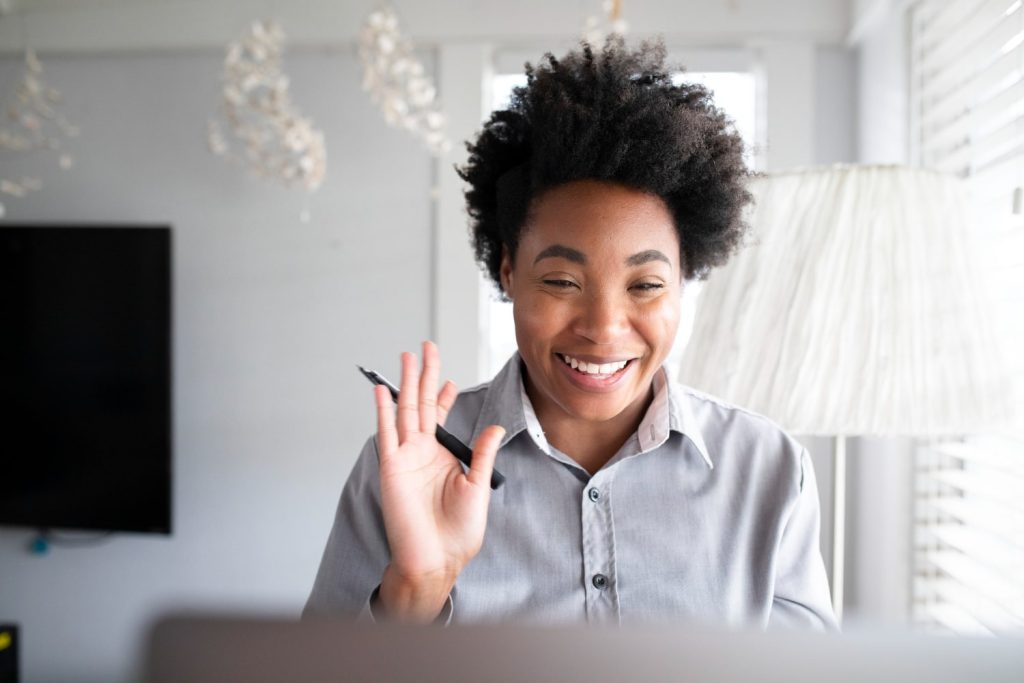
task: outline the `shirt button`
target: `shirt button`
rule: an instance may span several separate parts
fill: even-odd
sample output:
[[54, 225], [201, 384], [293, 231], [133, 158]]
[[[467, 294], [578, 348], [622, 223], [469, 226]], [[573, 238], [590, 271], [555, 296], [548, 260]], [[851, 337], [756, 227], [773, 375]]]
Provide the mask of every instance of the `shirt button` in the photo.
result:
[[605, 590], [608, 584], [608, 580], [606, 576], [602, 574], [595, 574], [592, 579], [592, 582], [595, 587], [600, 590]]
[[588, 495], [590, 500], [596, 502], [600, 499], [601, 495], [600, 491], [595, 488], [589, 488]]

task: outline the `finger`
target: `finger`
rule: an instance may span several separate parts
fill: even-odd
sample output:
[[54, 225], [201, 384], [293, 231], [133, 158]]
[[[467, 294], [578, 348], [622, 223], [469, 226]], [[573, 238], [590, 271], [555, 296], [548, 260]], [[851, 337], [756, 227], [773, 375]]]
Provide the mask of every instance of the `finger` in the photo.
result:
[[398, 436], [395, 429], [395, 421], [391, 395], [385, 386], [374, 386], [374, 392], [377, 409], [378, 435], [378, 447], [382, 458], [390, 457], [398, 446]]
[[458, 395], [458, 391], [454, 382], [448, 380], [443, 387], [438, 397], [437, 404], [437, 424], [443, 426], [446, 420], [448, 414]]
[[420, 431], [428, 434], [434, 432], [437, 421], [437, 385], [440, 372], [440, 362], [438, 350], [435, 344], [429, 341], [424, 341], [422, 345], [423, 361], [423, 372], [420, 378], [419, 395], [419, 423]]
[[400, 443], [404, 443], [409, 434], [419, 432], [419, 426], [418, 405], [417, 407], [419, 375], [416, 356], [408, 352], [402, 352], [401, 357], [402, 368], [397, 413], [397, 430]]
[[498, 448], [505, 433], [504, 428], [492, 424], [482, 432], [475, 443], [473, 449], [472, 463], [467, 477], [471, 483], [489, 490], [491, 477]]

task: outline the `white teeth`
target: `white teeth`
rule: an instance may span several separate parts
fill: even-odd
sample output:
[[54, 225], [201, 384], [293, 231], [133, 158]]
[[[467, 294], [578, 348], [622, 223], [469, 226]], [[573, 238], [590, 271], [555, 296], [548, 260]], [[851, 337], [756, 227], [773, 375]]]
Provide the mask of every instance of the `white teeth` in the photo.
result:
[[625, 367], [628, 361], [622, 361], [602, 364], [592, 363], [581, 361], [561, 353], [560, 356], [565, 363], [575, 369], [586, 374], [599, 374], [603, 375], [612, 374], [620, 370]]

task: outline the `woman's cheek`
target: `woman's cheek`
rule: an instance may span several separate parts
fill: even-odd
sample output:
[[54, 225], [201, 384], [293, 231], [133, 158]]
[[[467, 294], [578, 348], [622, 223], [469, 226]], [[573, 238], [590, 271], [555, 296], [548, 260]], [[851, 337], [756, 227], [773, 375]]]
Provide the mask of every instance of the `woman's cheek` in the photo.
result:
[[529, 344], [537, 341], [542, 337], [546, 327], [550, 324], [550, 317], [542, 305], [525, 303], [514, 311], [514, 320], [517, 339], [521, 342]]
[[565, 302], [546, 297], [539, 297], [525, 303], [514, 317], [517, 323], [521, 322], [525, 326], [534, 330], [541, 330], [558, 325], [559, 321], [566, 317], [567, 306]]
[[[681, 318], [680, 302], [678, 297], [664, 296], [642, 308], [640, 320], [642, 326], [649, 330], [658, 330], [662, 336], [674, 337]], [[668, 339], [667, 343], [671, 344], [672, 339]]]

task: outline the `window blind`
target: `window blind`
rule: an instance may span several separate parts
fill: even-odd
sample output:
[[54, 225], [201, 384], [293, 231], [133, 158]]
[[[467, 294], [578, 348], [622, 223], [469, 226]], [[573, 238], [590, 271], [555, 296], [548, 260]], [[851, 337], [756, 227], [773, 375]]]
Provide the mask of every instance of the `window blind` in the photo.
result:
[[997, 333], [1008, 353], [1018, 423], [1001, 432], [919, 443], [916, 454], [915, 491], [914, 621], [925, 628], [967, 634], [994, 634], [1024, 631], [1024, 425], [1020, 424], [1024, 411], [1024, 258], [1024, 7], [1021, 0], [920, 0], [910, 5], [911, 152], [918, 164], [964, 177], [983, 259], [988, 266]]

